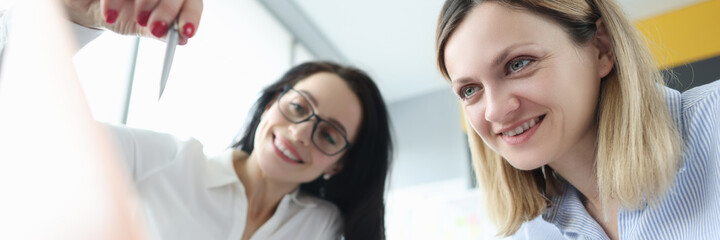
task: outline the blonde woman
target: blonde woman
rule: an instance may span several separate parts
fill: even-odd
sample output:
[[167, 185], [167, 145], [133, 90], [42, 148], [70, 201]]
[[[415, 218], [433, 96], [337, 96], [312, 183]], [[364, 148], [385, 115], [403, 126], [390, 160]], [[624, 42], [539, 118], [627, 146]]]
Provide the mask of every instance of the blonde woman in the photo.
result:
[[457, 94], [472, 129], [469, 138], [473, 161], [479, 182], [486, 192], [490, 211], [502, 235], [533, 239], [709, 239], [720, 237], [720, 81], [680, 93], [666, 87], [641, 37], [613, 0], [514, 1], [447, 0], [441, 12], [437, 30], [437, 57], [439, 68]]

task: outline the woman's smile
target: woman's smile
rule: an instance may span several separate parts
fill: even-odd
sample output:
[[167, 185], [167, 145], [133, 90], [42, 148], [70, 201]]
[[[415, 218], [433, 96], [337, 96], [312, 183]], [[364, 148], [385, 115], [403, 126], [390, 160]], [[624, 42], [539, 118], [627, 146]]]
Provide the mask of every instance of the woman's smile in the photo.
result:
[[504, 141], [510, 145], [518, 145], [527, 142], [534, 134], [539, 127], [543, 120], [545, 115], [540, 116], [532, 118], [523, 122], [518, 123], [510, 127], [503, 129], [498, 133]]
[[298, 157], [300, 155], [295, 149], [287, 140], [283, 138], [273, 134], [273, 143], [274, 149], [277, 155], [283, 160], [289, 163], [294, 164], [303, 164], [306, 162], [302, 158]]

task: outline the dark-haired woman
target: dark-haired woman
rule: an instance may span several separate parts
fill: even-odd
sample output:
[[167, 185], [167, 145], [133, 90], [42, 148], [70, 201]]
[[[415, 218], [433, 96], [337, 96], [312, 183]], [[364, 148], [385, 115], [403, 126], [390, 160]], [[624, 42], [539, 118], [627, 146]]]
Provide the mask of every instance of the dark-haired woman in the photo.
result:
[[[142, 215], [150, 233], [156, 239], [314, 239], [384, 239], [384, 190], [392, 148], [387, 110], [377, 87], [369, 77], [360, 70], [327, 62], [310, 62], [291, 68], [281, 79], [264, 89], [251, 114], [251, 119], [239, 141], [224, 153], [213, 157], [206, 157], [199, 142], [193, 139], [180, 139], [167, 134], [115, 126], [109, 127], [117, 142], [142, 203]], [[198, 26], [202, 5], [201, 0], [160, 0], [156, 1], [94, 0], [65, 0], [64, 3], [81, 41], [91, 41], [103, 27], [122, 34], [136, 34], [163, 38], [167, 29], [155, 22], [166, 23], [177, 17], [182, 30], [180, 43], [186, 43]], [[0, 12], [1, 23], [9, 22], [8, 12]]]
[[200, 143], [192, 139], [178, 139], [170, 135], [121, 127], [112, 127], [123, 151], [154, 231], [163, 239], [337, 239], [342, 235], [347, 239], [384, 239], [384, 209], [383, 196], [391, 149], [391, 140], [386, 109], [378, 90], [371, 80], [361, 71], [326, 62], [310, 62], [292, 68], [278, 81], [266, 88], [256, 103], [251, 118], [240, 140], [220, 156], [206, 158]]

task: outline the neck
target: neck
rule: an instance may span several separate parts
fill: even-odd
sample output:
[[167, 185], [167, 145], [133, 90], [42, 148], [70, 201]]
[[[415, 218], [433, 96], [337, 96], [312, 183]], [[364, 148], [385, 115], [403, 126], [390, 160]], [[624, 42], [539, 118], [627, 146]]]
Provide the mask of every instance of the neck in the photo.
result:
[[248, 200], [248, 218], [263, 218], [267, 219], [272, 216], [280, 201], [284, 196], [299, 187], [299, 184], [295, 183], [282, 182], [268, 177], [260, 168], [258, 159], [254, 156], [241, 151], [235, 151], [233, 154], [233, 160], [235, 172], [245, 188], [246, 195]]
[[565, 179], [577, 189], [590, 201], [600, 203], [597, 178], [597, 173], [595, 168], [596, 154], [596, 148], [597, 128], [593, 128], [584, 134], [584, 136], [564, 155], [548, 164], [554, 171]]
[[617, 202], [613, 200], [608, 201], [608, 205], [604, 206], [599, 193], [597, 172], [595, 167], [596, 157], [596, 143], [597, 130], [595, 129], [586, 134], [566, 155], [561, 158], [554, 161], [548, 165], [581, 193], [586, 199], [584, 205], [589, 214], [597, 221], [611, 239], [618, 239], [617, 216], [619, 210]]
[[595, 168], [595, 148], [588, 146], [574, 146], [582, 149], [574, 149], [576, 150], [581, 150], [566, 155], [563, 159], [559, 159], [548, 164], [555, 172], [561, 176], [580, 192], [588, 201], [600, 203], [598, 188], [597, 175]]

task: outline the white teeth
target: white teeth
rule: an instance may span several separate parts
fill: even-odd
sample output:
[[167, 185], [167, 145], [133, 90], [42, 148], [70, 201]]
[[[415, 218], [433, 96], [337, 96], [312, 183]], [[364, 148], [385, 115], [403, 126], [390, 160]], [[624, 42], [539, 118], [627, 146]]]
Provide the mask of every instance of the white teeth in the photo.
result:
[[518, 126], [516, 129], [515, 127], [514, 134], [515, 135], [522, 133], [524, 130], [522, 126]]
[[276, 138], [274, 142], [275, 146], [282, 151], [284, 155], [290, 159], [297, 162], [301, 162], [298, 157], [294, 156], [288, 149], [287, 150], [280, 140]]
[[539, 118], [534, 118], [520, 125], [516, 128], [506, 132], [504, 132], [501, 134], [508, 136], [514, 136], [522, 133], [532, 127], [536, 125], [537, 122], [539, 122]]

